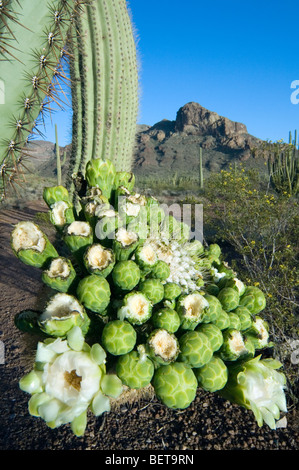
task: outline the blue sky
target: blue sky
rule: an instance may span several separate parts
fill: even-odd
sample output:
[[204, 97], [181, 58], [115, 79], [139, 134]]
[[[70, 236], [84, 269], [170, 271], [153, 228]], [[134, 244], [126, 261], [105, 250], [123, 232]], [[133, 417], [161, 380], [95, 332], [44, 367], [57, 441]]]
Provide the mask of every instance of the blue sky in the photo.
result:
[[[140, 83], [140, 106], [138, 123], [151, 125], [163, 119], [175, 120], [177, 110], [189, 101], [196, 101], [206, 108], [230, 119], [246, 124], [249, 132], [257, 137], [274, 141], [280, 139], [288, 140], [288, 133], [299, 127], [299, 104], [292, 104], [291, 97], [293, 92], [294, 102], [299, 101], [299, 65], [298, 33], [299, 3], [288, 0], [284, 1], [252, 0], [248, 3], [235, 0], [203, 2], [199, 0], [152, 0], [148, 3], [144, 0], [130, 0], [129, 4], [138, 39], [137, 46], [140, 65], [139, 79]], [[57, 113], [53, 117], [53, 124], [48, 123], [45, 132], [47, 140], [54, 141], [54, 122], [59, 124], [59, 139], [62, 146], [71, 141], [71, 125], [70, 110]], [[297, 80], [296, 89], [291, 89], [291, 83]]]

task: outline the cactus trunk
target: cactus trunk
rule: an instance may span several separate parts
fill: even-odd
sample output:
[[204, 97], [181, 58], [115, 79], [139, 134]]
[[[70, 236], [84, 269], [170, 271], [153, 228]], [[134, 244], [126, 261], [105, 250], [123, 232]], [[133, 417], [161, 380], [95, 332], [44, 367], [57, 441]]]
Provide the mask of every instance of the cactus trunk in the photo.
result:
[[[36, 133], [40, 114], [46, 111], [50, 101], [60, 104], [57, 97], [57, 91], [55, 84], [59, 76], [64, 76], [61, 66], [61, 60], [66, 54], [65, 46], [67, 34], [72, 24], [73, 19], [80, 10], [80, 2], [71, 0], [57, 0], [50, 3], [43, 1], [39, 2], [38, 9], [32, 1], [28, 0], [19, 1], [15, 0], [9, 0], [2, 3], [2, 8], [0, 12], [1, 48], [1, 80], [4, 85], [4, 102], [1, 106], [0, 121], [0, 164], [2, 180], [0, 189], [1, 199], [5, 196], [7, 185], [21, 181], [23, 160], [28, 155], [24, 148], [33, 131]], [[7, 37], [7, 47], [3, 46], [3, 36]]]
[[[1, 66], [1, 82], [5, 91], [0, 117], [0, 166], [2, 181], [0, 189], [1, 199], [5, 198], [7, 185], [21, 181], [23, 159], [30, 156], [25, 148], [33, 131], [40, 133], [39, 124], [43, 122], [43, 112], [49, 111], [51, 103], [61, 106], [58, 78], [65, 76], [61, 66], [62, 58], [66, 58], [70, 65], [73, 118], [73, 133], [72, 152], [68, 169], [68, 187], [72, 196], [75, 191], [75, 182], [71, 176], [85, 173], [86, 162], [94, 158], [111, 159], [118, 170], [130, 171], [135, 140], [138, 106], [138, 75], [135, 43], [131, 21], [125, 0], [55, 0], [50, 3], [43, 0], [38, 9], [29, 1], [8, 0], [1, 3], [0, 18], [0, 50], [4, 60]], [[58, 179], [60, 174], [58, 167]]]
[[[73, 114], [73, 143], [70, 164], [70, 174], [85, 174], [86, 163], [92, 159], [99, 158], [112, 161], [118, 171], [130, 171], [131, 167], [135, 140], [138, 105], [138, 76], [136, 50], [130, 17], [127, 9], [125, 0], [102, 0], [92, 2], [84, 8], [84, 13], [76, 18], [77, 35], [71, 39], [71, 54], [76, 57], [71, 63], [72, 92], [74, 113]], [[69, 177], [68, 185], [70, 192], [74, 193], [74, 181]]]

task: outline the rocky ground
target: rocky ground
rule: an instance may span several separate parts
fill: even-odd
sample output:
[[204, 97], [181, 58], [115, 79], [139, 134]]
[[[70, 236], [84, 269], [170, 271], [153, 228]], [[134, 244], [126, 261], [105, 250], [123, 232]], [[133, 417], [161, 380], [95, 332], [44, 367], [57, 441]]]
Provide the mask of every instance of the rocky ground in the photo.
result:
[[51, 431], [41, 420], [31, 417], [27, 410], [28, 396], [18, 388], [18, 381], [23, 375], [31, 370], [37, 339], [20, 332], [14, 325], [14, 316], [21, 310], [29, 308], [38, 309], [42, 304], [47, 292], [40, 279], [40, 271], [24, 265], [14, 257], [9, 244], [9, 239], [13, 224], [20, 220], [32, 219], [40, 206], [30, 206], [24, 211], [10, 209], [0, 213], [0, 248], [1, 258], [0, 281], [0, 319], [0, 339], [5, 348], [0, 367], [0, 450], [69, 450], [136, 451], [140, 450], [167, 452], [177, 450], [181, 451], [226, 450], [298, 450], [299, 438], [299, 415], [295, 408], [290, 408], [287, 414], [287, 426], [273, 431], [266, 427], [258, 428], [251, 412], [231, 404], [214, 394], [210, 394], [199, 390], [196, 399], [187, 410], [177, 411], [168, 409], [149, 393], [143, 396], [136, 397], [130, 396], [128, 401], [118, 402], [110, 413], [97, 418], [90, 414], [85, 435], [80, 438], [75, 437], [67, 425]]

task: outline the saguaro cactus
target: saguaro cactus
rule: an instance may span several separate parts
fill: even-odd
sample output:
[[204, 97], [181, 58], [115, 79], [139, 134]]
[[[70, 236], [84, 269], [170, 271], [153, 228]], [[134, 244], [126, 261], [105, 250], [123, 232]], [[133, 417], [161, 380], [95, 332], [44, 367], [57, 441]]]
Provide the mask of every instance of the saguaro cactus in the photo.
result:
[[[135, 140], [138, 108], [138, 76], [136, 50], [131, 20], [127, 8], [125, 0], [98, 0], [92, 2], [84, 8], [84, 13], [76, 18], [77, 35], [72, 37], [70, 43], [72, 59], [70, 63], [71, 67], [73, 114], [73, 148], [70, 161], [70, 173], [85, 173], [86, 163], [93, 158], [100, 158], [112, 161], [118, 171], [131, 171], [133, 148]], [[72, 194], [74, 186], [70, 179], [68, 185]]]
[[5, 189], [8, 184], [17, 181], [22, 170], [23, 159], [28, 155], [24, 148], [32, 131], [38, 129], [38, 119], [42, 111], [47, 112], [50, 100], [58, 103], [57, 92], [57, 82], [59, 77], [65, 77], [61, 67], [61, 59], [67, 55], [65, 47], [67, 35], [73, 22], [74, 17], [81, 12], [81, 1], [68, 0], [40, 1], [37, 9], [35, 4], [29, 0], [3, 0], [0, 6], [0, 42], [1, 64], [1, 79], [4, 86], [4, 95], [1, 106], [0, 119], [0, 167], [2, 178], [1, 197], [5, 196]]
[[299, 188], [299, 151], [296, 147], [297, 141], [297, 134], [295, 130], [295, 137], [292, 144], [291, 132], [290, 135], [290, 142], [288, 146], [284, 145], [284, 146], [278, 143], [274, 145], [273, 154], [270, 149], [270, 154], [268, 158], [268, 169], [271, 183], [275, 189], [279, 192], [285, 191], [292, 195], [297, 195]]
[[[5, 196], [7, 184], [18, 182], [24, 158], [28, 156], [28, 152], [25, 148], [32, 131], [40, 132], [38, 124], [43, 120], [43, 112], [48, 112], [51, 101], [61, 107], [59, 92], [59, 78], [67, 80], [62, 67], [62, 57], [70, 62], [73, 115], [73, 149], [68, 170], [71, 175], [85, 172], [86, 163], [93, 158], [111, 159], [119, 170], [129, 170], [131, 165], [136, 127], [138, 104], [138, 80], [136, 50], [132, 25], [125, 0], [42, 0], [37, 8], [28, 0], [3, 0], [0, 4], [0, 30], [1, 80], [5, 93], [0, 115], [0, 168], [2, 179], [0, 190], [1, 199]], [[73, 179], [69, 178], [68, 184], [71, 195], [74, 190]]]

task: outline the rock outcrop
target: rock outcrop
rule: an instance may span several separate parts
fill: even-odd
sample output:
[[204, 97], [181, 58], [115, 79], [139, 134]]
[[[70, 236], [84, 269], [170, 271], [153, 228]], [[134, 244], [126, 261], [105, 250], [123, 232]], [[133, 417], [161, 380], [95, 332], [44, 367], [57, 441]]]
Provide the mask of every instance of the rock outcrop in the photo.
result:
[[175, 121], [163, 120], [151, 127], [143, 126], [138, 132], [136, 145], [134, 171], [141, 176], [149, 175], [159, 177], [176, 173], [186, 176], [198, 171], [198, 161], [199, 145], [204, 149], [204, 156], [205, 172], [218, 171], [234, 161], [242, 161], [256, 165], [257, 161], [253, 154], [253, 150], [259, 146], [262, 141], [248, 133], [246, 125], [231, 120], [205, 108], [194, 102], [189, 102], [179, 109]]

